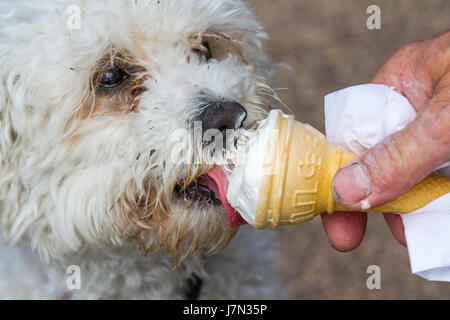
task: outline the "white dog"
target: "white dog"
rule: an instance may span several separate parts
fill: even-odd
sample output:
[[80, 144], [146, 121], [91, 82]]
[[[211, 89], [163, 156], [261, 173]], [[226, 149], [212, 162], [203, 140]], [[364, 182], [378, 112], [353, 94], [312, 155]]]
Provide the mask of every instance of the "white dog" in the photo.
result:
[[[2, 0], [0, 4], [0, 200], [0, 297], [5, 298], [60, 298], [64, 299], [131, 298], [281, 298], [277, 276], [277, 252], [271, 232], [254, 232], [247, 226], [230, 242], [239, 225], [232, 212], [226, 212], [216, 193], [222, 192], [221, 177], [212, 182], [209, 171], [215, 164], [200, 159], [211, 151], [204, 142], [193, 139], [193, 123], [199, 122], [204, 129], [236, 130], [235, 142], [265, 116], [273, 92], [270, 88], [271, 66], [262, 50], [261, 41], [265, 35], [250, 9], [240, 0], [65, 0], [28, 1]], [[174, 155], [186, 155], [190, 161], [173, 161]], [[188, 139], [173, 139], [180, 132], [185, 132]]]

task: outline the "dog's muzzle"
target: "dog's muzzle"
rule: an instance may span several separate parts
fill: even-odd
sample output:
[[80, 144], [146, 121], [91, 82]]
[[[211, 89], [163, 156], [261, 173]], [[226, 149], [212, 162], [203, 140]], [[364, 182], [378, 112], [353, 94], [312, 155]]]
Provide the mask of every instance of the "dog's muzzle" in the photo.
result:
[[[234, 101], [223, 100], [215, 102], [208, 102], [201, 107], [200, 111], [192, 120], [193, 123], [201, 123], [202, 146], [208, 152], [212, 150], [221, 152], [225, 149], [236, 147], [235, 134], [239, 129], [243, 128], [243, 124], [247, 116], [246, 108]], [[191, 182], [187, 186], [182, 183], [175, 187], [175, 192], [187, 202], [191, 202], [200, 205], [222, 205], [228, 213], [229, 221], [230, 226], [235, 227], [246, 223], [239, 215], [229, 204], [226, 198], [227, 179], [221, 168], [213, 163], [207, 163], [213, 167], [210, 171]], [[204, 139], [212, 129], [221, 134], [223, 139], [223, 142], [218, 149], [207, 149], [214, 140]], [[227, 141], [234, 142], [227, 145]], [[193, 144], [199, 145], [197, 142]], [[213, 155], [212, 159], [216, 159]]]

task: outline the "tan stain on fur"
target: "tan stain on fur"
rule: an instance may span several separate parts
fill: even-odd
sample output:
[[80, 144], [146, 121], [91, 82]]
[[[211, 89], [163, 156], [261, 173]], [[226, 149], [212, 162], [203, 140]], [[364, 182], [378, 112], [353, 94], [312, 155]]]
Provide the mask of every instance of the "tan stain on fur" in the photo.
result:
[[207, 43], [212, 57], [213, 58], [219, 61], [226, 59], [230, 54], [239, 57], [244, 63], [249, 64], [246, 60], [242, 51], [241, 46], [238, 40], [231, 37], [223, 33], [210, 30], [200, 35], [195, 35], [191, 36], [190, 40], [192, 49], [196, 49], [202, 51], [205, 49], [202, 43]]
[[[143, 83], [149, 76], [146, 69], [140, 65], [137, 58], [132, 57], [129, 53], [113, 48], [97, 62], [92, 74], [90, 88], [90, 95], [84, 104], [85, 105], [80, 116], [84, 119], [90, 116], [98, 116], [117, 113], [124, 114], [135, 111], [139, 103], [140, 95], [147, 90]], [[100, 81], [105, 73], [112, 69], [120, 69], [126, 73], [126, 78], [121, 84], [114, 88], [104, 88], [99, 85]]]
[[[169, 196], [160, 194], [157, 188], [148, 183], [148, 190], [144, 191], [145, 195], [140, 195], [134, 183], [131, 182], [123, 195], [110, 210], [118, 214], [121, 221], [117, 227], [129, 236], [129, 241], [146, 254], [153, 253], [162, 249], [171, 255], [176, 265], [189, 255], [205, 248], [210, 253], [215, 253], [225, 247], [233, 237], [239, 228], [229, 228], [226, 214], [219, 214], [212, 216], [209, 220], [197, 214], [192, 214], [187, 210], [177, 214], [171, 214], [173, 199]], [[186, 209], [190, 206], [197, 204], [186, 204]]]

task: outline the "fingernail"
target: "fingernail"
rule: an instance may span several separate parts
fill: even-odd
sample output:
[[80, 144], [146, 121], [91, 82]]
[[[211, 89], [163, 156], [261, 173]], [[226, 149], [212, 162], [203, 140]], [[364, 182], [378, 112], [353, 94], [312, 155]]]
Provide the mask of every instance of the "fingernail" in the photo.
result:
[[365, 199], [371, 192], [371, 183], [370, 179], [368, 175], [364, 169], [360, 164], [354, 164], [338, 171], [334, 178], [332, 186], [333, 191], [335, 196], [338, 201], [345, 203], [351, 204], [359, 202]]

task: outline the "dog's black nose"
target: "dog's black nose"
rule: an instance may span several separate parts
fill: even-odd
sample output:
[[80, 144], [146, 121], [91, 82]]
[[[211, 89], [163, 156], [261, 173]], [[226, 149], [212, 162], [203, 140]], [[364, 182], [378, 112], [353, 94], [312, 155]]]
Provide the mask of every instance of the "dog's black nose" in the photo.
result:
[[200, 114], [196, 117], [195, 121], [201, 121], [202, 125], [202, 131], [204, 132], [210, 129], [216, 129], [220, 130], [224, 135], [227, 129], [235, 130], [241, 127], [243, 123], [247, 116], [247, 112], [245, 108], [237, 102], [231, 101], [221, 101], [219, 102], [214, 102], [210, 103], [203, 108]]

